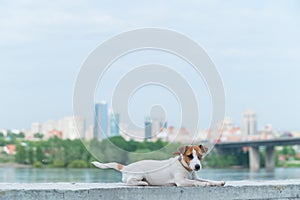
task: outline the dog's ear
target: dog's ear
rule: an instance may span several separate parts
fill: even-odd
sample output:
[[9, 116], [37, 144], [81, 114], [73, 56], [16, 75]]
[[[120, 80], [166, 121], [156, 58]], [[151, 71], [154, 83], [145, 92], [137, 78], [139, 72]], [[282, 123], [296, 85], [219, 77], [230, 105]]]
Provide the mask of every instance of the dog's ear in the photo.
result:
[[200, 143], [199, 147], [203, 153], [207, 153], [208, 152], [208, 148], [205, 146], [201, 144]]
[[183, 154], [187, 151], [188, 147], [189, 146], [183, 146], [179, 148], [178, 147], [178, 152], [181, 154]]

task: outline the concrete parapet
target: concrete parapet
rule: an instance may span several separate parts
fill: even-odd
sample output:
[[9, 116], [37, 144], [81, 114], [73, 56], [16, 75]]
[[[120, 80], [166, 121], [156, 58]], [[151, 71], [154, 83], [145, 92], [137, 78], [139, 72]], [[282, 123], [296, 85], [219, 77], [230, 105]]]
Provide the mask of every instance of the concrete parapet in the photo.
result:
[[42, 183], [24, 184], [0, 183], [0, 199], [17, 199], [34, 200], [38, 199], [61, 200], [87, 199], [104, 200], [122, 200], [141, 199], [145, 200], [188, 199], [259, 199], [300, 199], [300, 180], [287, 180], [283, 181], [233, 181], [227, 182], [226, 186], [222, 187], [172, 187], [168, 186], [162, 187], [142, 187], [126, 186], [121, 183], [103, 184], [105, 183]]

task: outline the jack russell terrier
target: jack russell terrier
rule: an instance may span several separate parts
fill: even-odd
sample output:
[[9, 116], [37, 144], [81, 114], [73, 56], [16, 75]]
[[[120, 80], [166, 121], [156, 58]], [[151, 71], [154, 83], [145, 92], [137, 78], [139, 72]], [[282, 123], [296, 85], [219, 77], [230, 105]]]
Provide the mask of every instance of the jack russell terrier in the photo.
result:
[[198, 178], [195, 172], [202, 168], [201, 163], [203, 156], [208, 150], [208, 148], [201, 144], [199, 146], [193, 145], [181, 147], [173, 154], [178, 156], [165, 160], [157, 161], [159, 160], [144, 160], [133, 163], [126, 166], [114, 162], [110, 163], [106, 163], [92, 162], [96, 167], [104, 169], [111, 168], [122, 172], [122, 181], [126, 183], [126, 185], [137, 186], [149, 186], [147, 185], [156, 186], [174, 185], [179, 186], [224, 186], [226, 182], [222, 181], [214, 181], [202, 179]]

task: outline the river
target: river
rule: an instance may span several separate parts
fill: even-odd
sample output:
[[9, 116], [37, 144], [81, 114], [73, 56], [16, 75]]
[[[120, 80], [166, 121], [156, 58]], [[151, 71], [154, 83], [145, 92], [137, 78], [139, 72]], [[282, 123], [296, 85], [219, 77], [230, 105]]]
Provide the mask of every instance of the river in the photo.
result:
[[[121, 182], [121, 173], [113, 170], [89, 169], [74, 169], [52, 168], [43, 169], [39, 168], [24, 168], [2, 167], [0, 170], [0, 182], [14, 183], [26, 183], [67, 182], [102, 182], [106, 183], [113, 182]], [[232, 181], [233, 180], [269, 180], [292, 179], [300, 179], [300, 168], [276, 168], [273, 172], [269, 172], [264, 169], [254, 172], [249, 171], [249, 169], [203, 169], [198, 173], [199, 177], [207, 179], [216, 180]]]

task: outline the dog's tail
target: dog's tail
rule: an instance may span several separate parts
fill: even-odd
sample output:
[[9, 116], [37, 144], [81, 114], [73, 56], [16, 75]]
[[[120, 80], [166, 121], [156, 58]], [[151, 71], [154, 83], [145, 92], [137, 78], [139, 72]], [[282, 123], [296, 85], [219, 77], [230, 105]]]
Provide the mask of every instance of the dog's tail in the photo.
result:
[[124, 166], [121, 164], [115, 162], [109, 163], [102, 163], [95, 161], [91, 163], [93, 164], [93, 165], [99, 168], [103, 169], [107, 169], [111, 168], [116, 170], [118, 171], [122, 171], [122, 170]]

